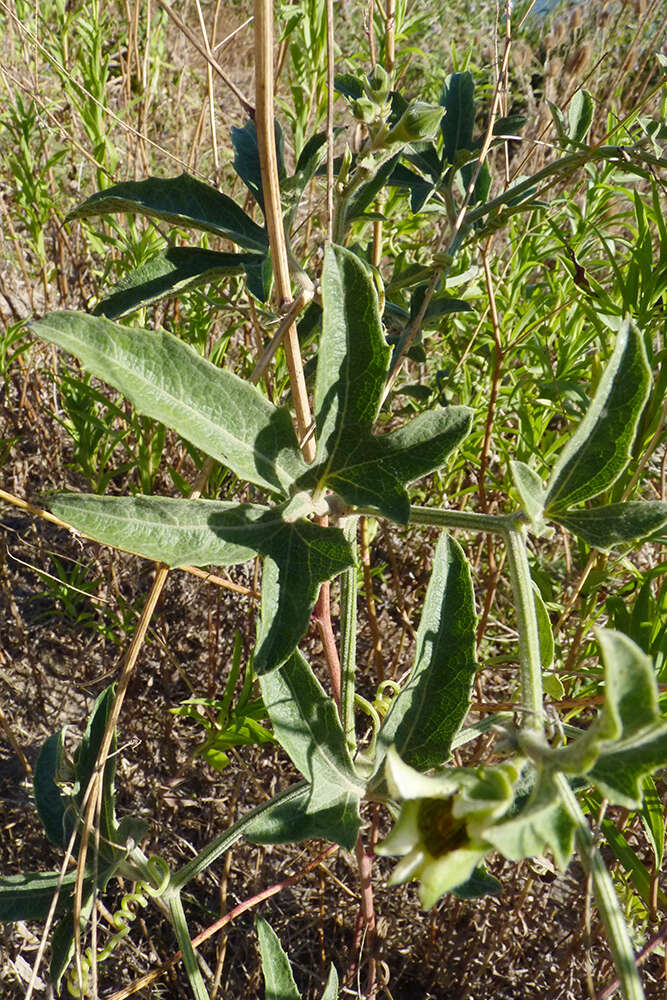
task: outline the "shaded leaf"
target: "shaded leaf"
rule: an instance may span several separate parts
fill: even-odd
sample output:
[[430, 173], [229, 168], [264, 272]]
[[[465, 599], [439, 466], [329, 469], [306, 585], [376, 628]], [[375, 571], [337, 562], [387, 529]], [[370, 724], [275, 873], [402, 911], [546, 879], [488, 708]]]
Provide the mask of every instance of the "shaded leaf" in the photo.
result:
[[123, 393], [141, 413], [152, 417], [172, 428], [197, 447], [230, 468], [241, 478], [273, 491], [287, 493], [292, 482], [305, 468], [288, 409], [277, 409], [255, 388], [234, 374], [217, 368], [169, 332], [121, 326], [104, 319], [73, 312], [52, 313], [30, 326], [36, 335], [74, 354], [87, 370]]
[[[264, 202], [262, 189], [260, 161], [256, 125], [255, 121], [251, 119], [241, 128], [233, 126], [231, 130], [231, 138], [234, 151], [234, 169], [250, 191], [264, 213]], [[284, 159], [284, 141], [281, 127], [278, 122], [274, 120], [275, 139], [279, 178], [282, 182], [286, 175]]]
[[151, 177], [142, 181], [128, 181], [110, 187], [93, 195], [68, 215], [68, 220], [85, 218], [114, 213], [142, 214], [154, 218], [163, 219], [177, 226], [196, 228], [229, 239], [247, 249], [267, 253], [269, 236], [234, 201], [211, 186], [184, 173], [174, 178]]
[[606, 551], [617, 545], [632, 542], [650, 535], [667, 525], [667, 502], [655, 501], [636, 501], [609, 505], [588, 509], [566, 511], [553, 516], [553, 519], [593, 547]]
[[354, 846], [360, 825], [359, 804], [365, 785], [356, 775], [349, 753], [346, 740], [334, 702], [325, 692], [302, 655], [297, 650], [280, 669], [260, 678], [262, 694], [276, 737], [308, 782], [308, 796], [305, 812], [308, 817], [318, 817], [318, 826], [323, 816], [335, 812], [337, 818], [333, 830], [321, 829], [320, 835], [335, 840], [351, 850]]
[[390, 349], [383, 336], [376, 293], [364, 266], [355, 255], [341, 247], [327, 247], [322, 278], [323, 330], [320, 342], [315, 398], [315, 416], [318, 433], [318, 450], [315, 463], [300, 481], [303, 488], [328, 486], [351, 505], [371, 505], [395, 520], [406, 523], [409, 515], [409, 504], [405, 485], [442, 465], [450, 451], [468, 434], [472, 413], [465, 407], [452, 407], [428, 412], [389, 435], [372, 435], [372, 428], [377, 417], [390, 361]]
[[450, 74], [445, 81], [440, 101], [446, 112], [445, 117], [440, 124], [444, 142], [443, 151], [444, 162], [455, 163], [458, 150], [471, 150], [473, 146], [473, 132], [475, 120], [474, 79], [470, 72]]
[[[5, 876], [0, 876], [0, 922], [8, 923], [20, 920], [45, 921], [60, 879], [60, 872], [48, 873], [30, 873]], [[76, 877], [76, 871], [69, 871], [63, 878], [57, 905], [56, 912], [62, 912], [70, 906]]]
[[475, 637], [476, 619], [470, 570], [463, 551], [455, 541], [443, 532], [438, 543], [417, 637], [415, 662], [405, 686], [393, 701], [378, 735], [378, 763], [383, 759], [389, 747], [394, 743], [401, 759], [422, 772], [443, 763], [450, 755], [452, 739], [459, 730], [469, 710], [472, 686], [477, 667], [475, 656]]
[[543, 855], [547, 847], [552, 851], [558, 867], [562, 870], [566, 868], [574, 849], [574, 821], [560, 804], [557, 791], [549, 774], [541, 774], [533, 792], [521, 810], [514, 816], [485, 831], [485, 838], [508, 859], [513, 861]]
[[554, 660], [554, 638], [550, 619], [539, 589], [535, 583], [533, 583], [533, 594], [537, 623], [541, 666], [543, 671], [549, 670]]
[[[80, 813], [84, 808], [84, 799], [91, 779], [96, 767], [97, 759], [112, 708], [115, 694], [115, 685], [112, 684], [99, 694], [94, 703], [82, 740], [75, 757], [75, 780], [72, 795]], [[117, 740], [114, 732], [104, 769], [99, 828], [103, 843], [100, 850], [116, 841], [117, 827], [115, 812], [115, 794], [116, 750]]]
[[484, 865], [480, 865], [473, 872], [466, 882], [453, 889], [453, 895], [460, 899], [476, 899], [481, 898], [487, 895], [500, 895], [502, 892], [502, 883], [492, 875], [488, 873]]
[[626, 321], [618, 336], [613, 354], [605, 369], [594, 397], [583, 420], [561, 453], [548, 483], [545, 506], [549, 515], [591, 498], [606, 490], [617, 480], [629, 463], [637, 426], [649, 393], [650, 375], [642, 336], [630, 322]]
[[117, 319], [139, 308], [224, 277], [246, 273], [250, 289], [260, 301], [267, 301], [270, 286], [265, 286], [263, 280], [258, 286], [256, 276], [262, 274], [262, 268], [266, 258], [258, 254], [248, 253], [220, 253], [195, 247], [171, 247], [158, 255], [150, 261], [123, 277], [116, 285], [113, 293], [95, 306], [94, 315], [102, 315], [109, 319]]
[[258, 935], [262, 964], [262, 971], [265, 983], [265, 1000], [301, 1000], [301, 996], [294, 981], [288, 957], [284, 951], [276, 934], [270, 926], [264, 919], [257, 915], [255, 919], [255, 927]]
[[45, 740], [36, 762], [33, 777], [33, 786], [36, 806], [47, 837], [51, 843], [61, 847], [65, 847], [68, 837], [65, 827], [65, 815], [67, 807], [67, 801], [56, 782], [62, 764], [64, 752], [63, 745], [64, 730], [60, 730]]
[[[51, 938], [51, 959], [49, 971], [51, 980], [58, 991], [62, 980], [74, 957], [75, 944], [74, 939], [74, 921], [73, 912], [68, 912], [55, 928]], [[82, 932], [91, 915], [95, 894], [88, 889], [84, 893], [81, 909], [80, 925]]]

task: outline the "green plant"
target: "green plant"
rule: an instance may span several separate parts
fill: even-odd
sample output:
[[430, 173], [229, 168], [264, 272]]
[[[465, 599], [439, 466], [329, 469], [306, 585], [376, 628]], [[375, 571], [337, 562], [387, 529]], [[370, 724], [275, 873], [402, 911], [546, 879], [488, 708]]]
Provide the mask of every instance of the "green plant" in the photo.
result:
[[[136, 212], [233, 241], [241, 251], [171, 248], [131, 273], [94, 314], [54, 313], [31, 325], [37, 335], [78, 357], [85, 370], [129, 398], [138, 413], [176, 431], [191, 447], [230, 470], [246, 492], [241, 500], [55, 493], [48, 501], [51, 512], [88, 537], [172, 567], [263, 561], [261, 610], [253, 662], [263, 697], [251, 700], [251, 669], [235, 707], [231, 703], [240, 668], [239, 644], [222, 701], [196, 699], [177, 709], [210, 729], [201, 755], [224, 766], [226, 747], [266, 738], [256, 722], [265, 708], [276, 739], [303, 779], [234, 824], [177, 871], [138, 850], [135, 820], [117, 822], [113, 807], [114, 732], [122, 698], [108, 689], [97, 702], [72, 772], [63, 776], [62, 735], [47, 740], [35, 778], [35, 796], [49, 839], [80, 856], [78, 877], [64, 876], [56, 905], [70, 911], [55, 936], [52, 978], [60, 982], [92, 906], [95, 885], [103, 890], [112, 874], [140, 881], [165, 910], [173, 926], [194, 996], [208, 996], [184, 915], [183, 890], [242, 836], [256, 843], [297, 842], [319, 836], [356, 852], [361, 869], [369, 864], [361, 831], [361, 804], [386, 805], [397, 823], [376, 853], [402, 857], [391, 880], [419, 879], [422, 903], [430, 908], [445, 891], [474, 896], [499, 890], [483, 863], [496, 850], [512, 862], [550, 852], [563, 869], [576, 849], [593, 887], [624, 994], [630, 1000], [644, 996], [623, 911], [577, 795], [584, 789], [590, 810], [603, 798], [645, 816], [660, 867], [660, 825], [649, 776], [667, 763], [667, 728], [650, 653], [662, 653], [663, 638], [610, 603], [618, 627], [596, 632], [595, 669], [604, 674], [604, 704], [589, 726], [548, 733], [543, 704], [543, 673], [551, 670], [557, 653], [549, 614], [531, 573], [528, 539], [553, 544], [556, 528], [587, 552], [627, 551], [640, 540], [661, 537], [667, 523], [667, 503], [634, 498], [631, 462], [654, 441], [660, 418], [650, 394], [655, 366], [648, 365], [653, 338], [627, 316], [628, 288], [650, 280], [645, 239], [614, 285], [620, 304], [600, 284], [597, 306], [567, 308], [549, 276], [533, 274], [542, 251], [527, 238], [509, 252], [520, 277], [506, 292], [494, 282], [487, 251], [494, 236], [522, 219], [539, 220], [548, 190], [601, 163], [607, 180], [619, 166], [641, 177], [665, 164], [642, 146], [585, 145], [592, 109], [583, 90], [566, 118], [554, 112], [564, 152], [550, 164], [494, 194], [487, 155], [522, 125], [514, 115], [499, 119], [496, 99], [486, 128], [479, 132], [472, 74], [458, 71], [446, 79], [438, 105], [407, 99], [392, 87], [391, 74], [377, 66], [366, 76], [347, 74], [336, 83], [367, 136], [357, 155], [347, 147], [337, 165], [333, 215], [321, 275], [309, 275], [288, 242], [301, 198], [320, 167], [324, 137], [307, 140], [290, 176], [281, 153], [279, 129], [261, 114], [234, 133], [235, 168], [264, 213], [264, 227], [228, 196], [189, 176], [116, 184], [87, 199], [71, 218]], [[279, 335], [288, 337], [301, 306], [308, 337], [318, 326], [311, 440], [304, 437], [309, 415], [296, 336], [285, 343], [298, 435], [287, 407], [274, 405], [252, 382], [221, 368], [172, 334], [114, 323], [112, 319], [214, 279], [245, 274], [248, 294], [267, 304], [270, 291], [269, 251], [280, 298], [288, 298], [290, 271], [299, 294], [280, 321]], [[387, 704], [386, 683], [371, 703], [356, 692], [357, 520], [368, 515], [399, 526], [435, 527], [439, 535], [408, 677]], [[446, 766], [454, 750], [472, 741], [485, 726], [464, 727], [477, 670], [476, 617], [469, 559], [448, 531], [481, 533], [503, 552], [515, 611], [521, 703], [520, 726], [500, 716], [499, 758], [474, 767]], [[407, 357], [426, 363], [429, 332], [470, 312], [475, 282], [483, 279], [491, 308], [491, 331], [455, 359], [460, 386], [444, 372], [437, 392], [409, 394], [408, 419], [397, 428], [381, 411]], [[408, 246], [385, 281], [367, 227], [378, 222], [372, 205], [407, 189], [413, 214], [440, 234], [431, 252]], [[0, 914], [7, 920], [48, 917], [57, 874], [0, 880]], [[268, 992], [297, 996], [287, 961], [266, 923], [258, 922]], [[479, 510], [411, 504], [409, 486], [435, 471], [456, 498], [478, 495]], [[538, 277], [570, 339], [558, 345], [537, 336], [544, 319], [533, 296], [517, 293], [529, 277]], [[331, 693], [327, 693], [298, 647], [312, 616], [321, 626]], [[489, 470], [490, 436], [496, 414], [517, 401], [502, 457], [510, 473]], [[647, 871], [633, 864], [621, 840], [603, 827], [644, 898]], [[340, 579], [340, 649], [332, 636], [327, 586]], [[533, 238], [569, 247], [555, 222]], [[498, 328], [498, 303], [518, 322], [508, 337]], [[372, 720], [369, 739], [357, 737], [356, 706]], [[638, 298], [642, 320], [652, 325], [655, 295]], [[518, 376], [508, 362], [521, 349], [530, 360]], [[477, 484], [465, 482], [461, 455], [474, 465]], [[483, 433], [473, 427], [485, 395], [487, 419]], [[470, 281], [473, 291], [457, 300], [447, 290]], [[257, 4], [257, 32], [266, 31], [266, 9]], [[645, 217], [634, 202], [637, 233], [647, 232]], [[473, 271], [471, 255], [480, 246], [482, 268]], [[594, 382], [583, 377], [595, 350]], [[211, 467], [205, 465], [196, 490], [204, 488]], [[503, 512], [488, 510], [491, 489]], [[201, 706], [217, 712], [215, 722], [198, 713]], [[337, 995], [333, 973], [324, 995]], [[546, 415], [536, 415], [545, 397], [551, 404]], [[577, 214], [564, 196], [563, 216]], [[656, 601], [649, 586], [640, 602]], [[86, 986], [83, 966], [74, 988]]]

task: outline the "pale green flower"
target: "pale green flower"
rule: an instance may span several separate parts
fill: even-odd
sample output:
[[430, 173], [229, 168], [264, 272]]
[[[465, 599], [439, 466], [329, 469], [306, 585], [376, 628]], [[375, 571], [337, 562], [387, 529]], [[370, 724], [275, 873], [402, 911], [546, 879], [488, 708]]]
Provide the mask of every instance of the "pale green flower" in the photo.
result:
[[392, 873], [390, 884], [398, 884], [415, 878], [420, 881], [420, 898], [424, 908], [431, 908], [441, 896], [466, 882], [483, 859], [494, 847], [484, 838], [484, 832], [506, 813], [514, 799], [514, 785], [520, 774], [525, 761], [516, 759], [495, 766], [476, 769], [452, 768], [433, 776], [426, 776], [406, 765], [392, 747], [388, 752], [385, 765], [385, 776], [391, 797], [403, 803], [399, 817], [389, 836], [376, 849], [377, 854], [402, 858]]

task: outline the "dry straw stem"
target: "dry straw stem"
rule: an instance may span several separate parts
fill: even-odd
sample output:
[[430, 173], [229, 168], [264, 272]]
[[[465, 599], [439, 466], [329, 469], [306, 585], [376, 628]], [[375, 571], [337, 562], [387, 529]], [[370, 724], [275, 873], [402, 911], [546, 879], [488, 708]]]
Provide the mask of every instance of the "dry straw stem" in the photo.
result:
[[[271, 0], [255, 0], [254, 9], [256, 83], [256, 107], [255, 118], [259, 151], [264, 208], [280, 309], [289, 307], [292, 302], [288, 257], [282, 218], [274, 124], [273, 11]], [[309, 433], [312, 421], [295, 323], [291, 323], [286, 333], [284, 346], [296, 416], [297, 432], [306, 460], [311, 462], [315, 456], [315, 440]]]

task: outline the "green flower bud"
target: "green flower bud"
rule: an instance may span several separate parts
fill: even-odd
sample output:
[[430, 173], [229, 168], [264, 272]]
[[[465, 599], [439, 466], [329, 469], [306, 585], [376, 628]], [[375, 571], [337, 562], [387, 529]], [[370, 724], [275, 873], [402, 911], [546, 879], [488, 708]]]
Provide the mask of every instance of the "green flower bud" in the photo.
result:
[[367, 81], [364, 88], [368, 97], [381, 104], [387, 101], [391, 85], [391, 76], [380, 64], [376, 64], [373, 70], [368, 74]]
[[429, 104], [425, 102], [415, 101], [407, 109], [399, 121], [391, 130], [387, 138], [388, 142], [408, 142], [433, 138], [436, 132], [444, 113], [444, 109], [440, 106]]
[[352, 102], [351, 109], [353, 114], [356, 119], [366, 124], [370, 124], [377, 120], [378, 114], [378, 108], [376, 102], [366, 97], [362, 97]]

